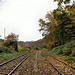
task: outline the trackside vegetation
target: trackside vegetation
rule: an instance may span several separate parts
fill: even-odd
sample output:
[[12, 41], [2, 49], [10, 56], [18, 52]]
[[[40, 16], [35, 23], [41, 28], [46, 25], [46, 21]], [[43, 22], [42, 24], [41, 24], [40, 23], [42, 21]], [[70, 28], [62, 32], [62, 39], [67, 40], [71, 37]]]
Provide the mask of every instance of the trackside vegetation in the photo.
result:
[[4, 52], [0, 53], [0, 62], [4, 60], [9, 60], [7, 59], [14, 58], [15, 57], [23, 54], [29, 52], [28, 50], [23, 48], [24, 49], [22, 49], [17, 52], [9, 49], [4, 49], [3, 47], [3, 51]]
[[1, 41], [0, 52], [0, 62], [3, 60], [5, 60], [16, 57], [18, 54], [18, 56], [23, 54], [24, 53], [28, 52], [29, 51], [25, 48], [22, 48], [18, 43], [18, 35], [17, 35], [13, 33], [11, 33], [11, 35], [10, 33], [2, 43]]
[[50, 50], [48, 50], [52, 53], [65, 55], [70, 55], [75, 56], [75, 40], [74, 40], [70, 42], [60, 46], [54, 48]]
[[64, 60], [68, 62], [68, 63], [72, 63], [72, 61], [75, 61], [75, 40], [74, 40], [70, 42], [60, 46], [56, 47], [52, 49], [48, 49], [48, 51], [44, 53], [43, 51], [42, 53], [43, 55], [48, 56], [52, 55], [57, 56], [58, 55], [62, 57], [63, 56], [65, 56]]
[[53, 54], [66, 56], [66, 59], [64, 60], [75, 60], [75, 1], [73, 0], [74, 1], [70, 0], [55, 0], [53, 1], [58, 3], [58, 7], [52, 11], [47, 12], [46, 16], [45, 14], [45, 19], [40, 18], [39, 21], [40, 30], [39, 28], [40, 33], [42, 30], [42, 34], [44, 42], [44, 43], [49, 51], [45, 53], [43, 51], [43, 54], [47, 55], [52, 54], [53, 56]]

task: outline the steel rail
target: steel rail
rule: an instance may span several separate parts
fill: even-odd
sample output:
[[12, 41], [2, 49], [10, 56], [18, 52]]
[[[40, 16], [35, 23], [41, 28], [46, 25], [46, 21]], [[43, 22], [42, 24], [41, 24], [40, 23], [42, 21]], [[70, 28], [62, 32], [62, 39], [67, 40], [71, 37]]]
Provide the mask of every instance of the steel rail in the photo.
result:
[[75, 67], [71, 66], [68, 64], [58, 59], [51, 55], [53, 58], [62, 63], [63, 63], [68, 66], [75, 70]]
[[[11, 59], [11, 61], [8, 60], [8, 62], [4, 62], [4, 63], [3, 62], [1, 66], [4, 66], [4, 64], [8, 63], [9, 64], [8, 62], [11, 62], [11, 61], [15, 60], [20, 57], [23, 56], [23, 58], [20, 61], [19, 63], [23, 61], [23, 59], [25, 59], [28, 53], [27, 54], [25, 53], [25, 54], [19, 56], [13, 59]], [[30, 56], [31, 55], [31, 53], [34, 54], [35, 53], [29, 52], [30, 53], [28, 56]], [[5, 74], [1, 72], [0, 74]], [[26, 55], [25, 54], [26, 54]]]
[[25, 55], [21, 55], [17, 57], [9, 60], [0, 64], [0, 67], [16, 59], [22, 56], [23, 56]]
[[27, 56], [28, 57], [23, 58], [21, 62], [11, 71], [8, 75], [12, 75], [21, 64], [28, 58], [31, 54]]
[[[9, 60], [0, 64], [0, 67], [16, 59], [20, 57], [25, 55], [26, 53], [25, 54], [18, 56], [15, 58]], [[28, 52], [31, 53], [33, 52]]]
[[44, 58], [48, 61], [50, 65], [52, 65], [55, 70], [61, 75], [63, 75], [52, 63], [43, 55]]

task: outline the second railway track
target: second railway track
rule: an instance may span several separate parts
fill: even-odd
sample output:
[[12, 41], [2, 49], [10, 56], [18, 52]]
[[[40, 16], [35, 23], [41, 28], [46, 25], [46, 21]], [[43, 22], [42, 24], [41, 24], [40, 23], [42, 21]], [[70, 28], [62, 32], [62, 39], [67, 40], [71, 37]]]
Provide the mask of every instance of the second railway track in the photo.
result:
[[[22, 55], [17, 57], [18, 57], [7, 61], [1, 64], [0, 64], [0, 75], [11, 75], [13, 71], [12, 71], [13, 69], [16, 70], [20, 64], [21, 65], [23, 61], [24, 62], [28, 58], [30, 53], [26, 54], [26, 55]], [[17, 66], [17, 67], [16, 67]], [[12, 71], [12, 72], [11, 72]]]
[[43, 55], [48, 62], [57, 70], [60, 75], [75, 75], [75, 68], [74, 67], [69, 65], [64, 62], [63, 62], [56, 58], [52, 56], [48, 56], [48, 57], [44, 55]]

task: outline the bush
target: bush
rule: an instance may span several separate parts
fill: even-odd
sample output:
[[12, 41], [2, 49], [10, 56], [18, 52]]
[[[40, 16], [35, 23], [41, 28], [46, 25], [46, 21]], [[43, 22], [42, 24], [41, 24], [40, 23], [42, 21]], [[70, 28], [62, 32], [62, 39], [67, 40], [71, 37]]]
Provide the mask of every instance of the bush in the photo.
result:
[[75, 57], [74, 57], [71, 55], [67, 56], [66, 55], [65, 61], [68, 61], [68, 63], [72, 63], [72, 61], [75, 61]]
[[75, 49], [74, 50], [75, 44], [75, 40], [74, 40], [69, 43], [65, 44], [64, 48], [63, 49], [63, 53], [64, 55], [68, 55], [73, 54], [74, 56], [74, 53], [73, 53]]
[[66, 44], [56, 47], [51, 50], [52, 53], [59, 54], [68, 55], [73, 54], [71, 55], [75, 56], [75, 40], [72, 41]]
[[0, 48], [0, 53], [4, 52], [3, 51], [1, 47]]
[[72, 55], [75, 56], [75, 47], [71, 48], [72, 50]]
[[22, 50], [23, 49], [18, 43], [18, 50]]
[[10, 49], [6, 47], [0, 47], [0, 53], [11, 53], [14, 52]]
[[72, 52], [70, 48], [66, 47], [64, 48], [63, 49], [63, 55], [70, 55]]
[[58, 54], [63, 54], [63, 50], [62, 50], [64, 46], [59, 46], [54, 48], [50, 51], [53, 53]]
[[40, 50], [40, 47], [36, 47], [36, 50]]

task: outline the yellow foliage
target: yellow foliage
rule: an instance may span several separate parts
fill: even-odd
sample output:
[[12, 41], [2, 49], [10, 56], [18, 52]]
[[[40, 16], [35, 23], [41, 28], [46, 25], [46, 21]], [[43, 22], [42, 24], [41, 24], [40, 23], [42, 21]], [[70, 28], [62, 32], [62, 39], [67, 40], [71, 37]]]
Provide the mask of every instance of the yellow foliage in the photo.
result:
[[54, 22], [56, 26], [58, 26], [58, 22], [54, 19]]
[[49, 44], [47, 44], [47, 49], [49, 46]]
[[61, 11], [57, 11], [56, 14], [59, 15], [63, 13]]
[[18, 50], [22, 50], [22, 48], [18, 43]]
[[31, 49], [27, 48], [25, 48], [29, 51]]

